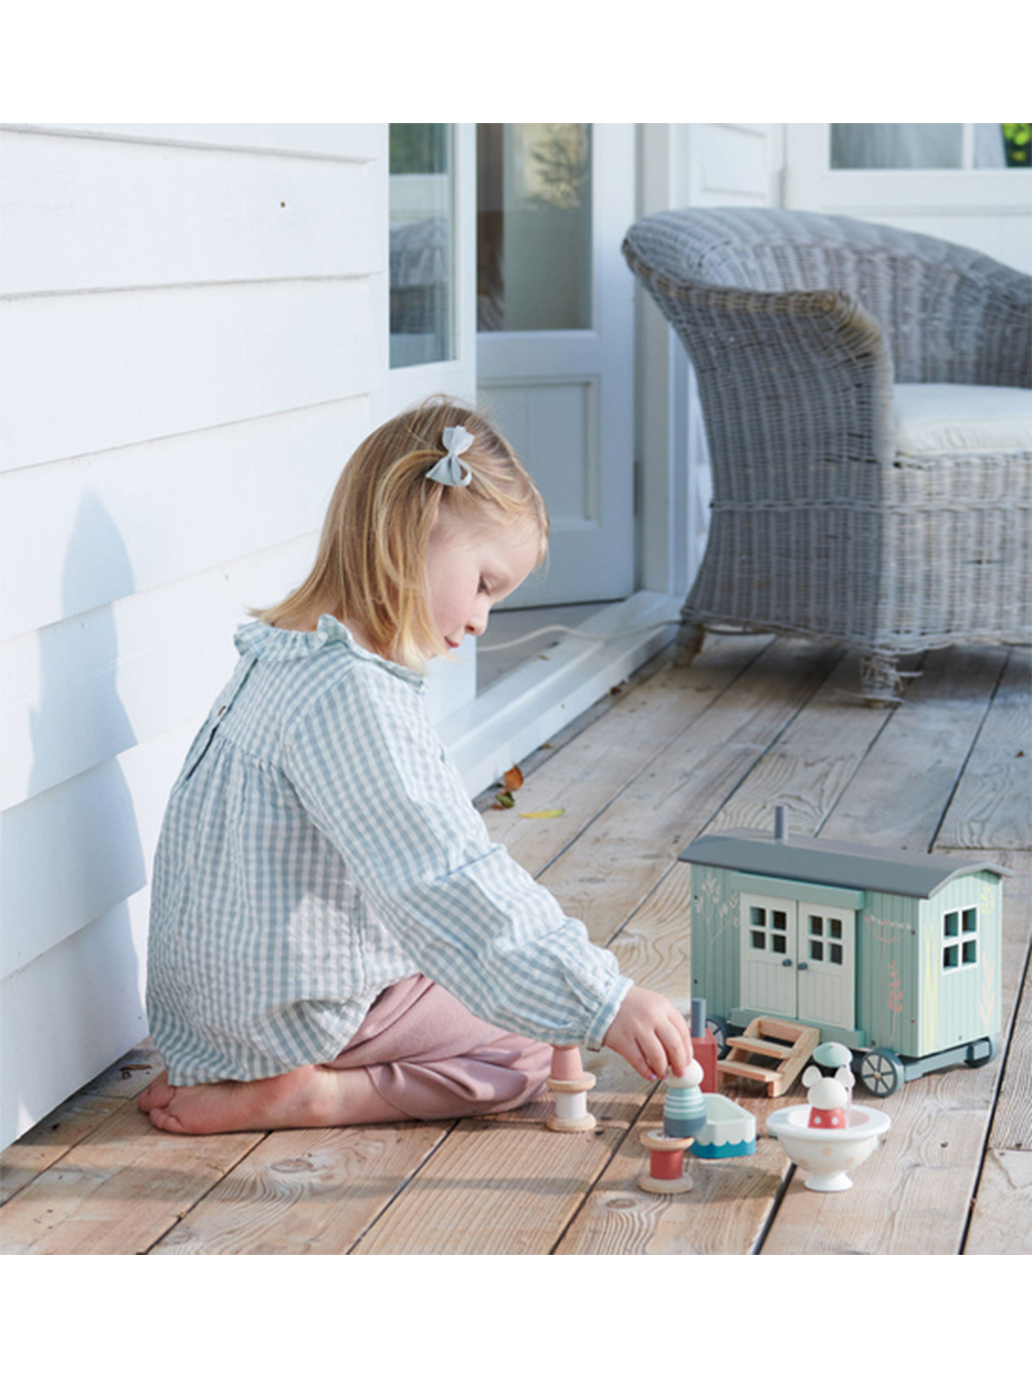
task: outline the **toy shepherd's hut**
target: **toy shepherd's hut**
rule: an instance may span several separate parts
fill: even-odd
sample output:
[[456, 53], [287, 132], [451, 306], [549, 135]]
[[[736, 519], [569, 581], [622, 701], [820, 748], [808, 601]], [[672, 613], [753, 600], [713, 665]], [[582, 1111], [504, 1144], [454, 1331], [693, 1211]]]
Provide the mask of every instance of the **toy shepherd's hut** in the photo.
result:
[[691, 967], [693, 995], [705, 998], [719, 1036], [730, 1026], [746, 1029], [762, 1016], [774, 1016], [818, 1029], [820, 1041], [833, 1040], [861, 1053], [860, 1081], [876, 1095], [887, 1095], [928, 1070], [962, 1061], [977, 1066], [995, 1055], [1000, 1027], [1001, 899], [1002, 868], [985, 863], [963, 864], [950, 857], [878, 849], [787, 835], [780, 808], [773, 835], [743, 829], [699, 838], [680, 855], [692, 867]]

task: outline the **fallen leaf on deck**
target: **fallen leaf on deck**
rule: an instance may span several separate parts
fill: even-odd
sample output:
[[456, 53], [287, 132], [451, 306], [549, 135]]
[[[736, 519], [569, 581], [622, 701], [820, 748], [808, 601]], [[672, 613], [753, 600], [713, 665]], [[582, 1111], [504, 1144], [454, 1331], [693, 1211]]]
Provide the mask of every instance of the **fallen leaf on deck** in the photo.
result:
[[515, 765], [504, 773], [503, 780], [503, 788], [496, 793], [496, 802], [492, 807], [496, 809], [506, 809], [514, 807], [515, 801], [513, 797], [513, 792], [519, 789], [525, 781], [519, 766]]
[[514, 766], [505, 772], [503, 780], [506, 790], [513, 792], [519, 789], [525, 781], [522, 772], [518, 766]]
[[525, 812], [520, 813], [520, 818], [531, 819], [544, 819], [560, 817], [565, 814], [565, 808], [559, 808], [547, 809]]

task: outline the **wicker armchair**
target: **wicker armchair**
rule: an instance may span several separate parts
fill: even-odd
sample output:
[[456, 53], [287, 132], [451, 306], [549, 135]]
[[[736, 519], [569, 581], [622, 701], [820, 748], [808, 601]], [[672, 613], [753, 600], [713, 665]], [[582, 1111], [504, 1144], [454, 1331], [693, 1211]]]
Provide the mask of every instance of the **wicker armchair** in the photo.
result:
[[760, 209], [699, 209], [653, 214], [630, 227], [623, 253], [683, 342], [696, 371], [713, 469], [714, 495], [707, 552], [682, 612], [681, 644], [690, 651], [707, 625], [826, 638], [862, 652], [862, 690], [869, 701], [890, 702], [898, 695], [897, 656], [960, 642], [1029, 642], [1032, 638], [1030, 527], [1032, 483], [1032, 279], [977, 252], [935, 239], [843, 217]]

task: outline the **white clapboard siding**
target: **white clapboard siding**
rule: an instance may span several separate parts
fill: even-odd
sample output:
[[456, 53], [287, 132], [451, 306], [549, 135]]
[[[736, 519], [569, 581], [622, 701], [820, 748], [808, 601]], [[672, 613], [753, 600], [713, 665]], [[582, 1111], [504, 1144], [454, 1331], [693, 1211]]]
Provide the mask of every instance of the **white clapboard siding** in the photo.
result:
[[[368, 190], [376, 175], [370, 163], [301, 159], [289, 155], [248, 156], [214, 147], [202, 155], [194, 148], [23, 134], [0, 130], [0, 214], [3, 220], [4, 255], [0, 259], [0, 294], [124, 289], [134, 286], [369, 275], [380, 270], [384, 213]], [[135, 189], [131, 200], [123, 194], [127, 185]]]
[[95, 767], [3, 814], [0, 842], [3, 871], [0, 883], [5, 913], [5, 938], [2, 947], [2, 975], [6, 977], [37, 959], [44, 951], [90, 925], [147, 884], [167, 796], [201, 720], [200, 716]]
[[252, 606], [272, 602], [298, 583], [310, 564], [328, 497], [349, 454], [381, 415], [387, 383], [387, 126], [130, 125], [17, 127], [0, 128], [0, 209], [6, 229], [0, 279], [0, 602], [3, 681], [0, 996], [3, 1024], [2, 1143], [12, 1140], [146, 1033], [143, 998], [150, 868], [165, 803], [191, 738], [234, 665], [233, 630]]
[[319, 404], [341, 396], [369, 393], [382, 379], [387, 338], [385, 323], [380, 320], [380, 288], [369, 279], [268, 282], [13, 298], [0, 303], [0, 371], [8, 395], [0, 420], [0, 452], [3, 469], [24, 467]]
[[247, 608], [271, 604], [303, 579], [311, 565], [316, 538], [306, 535], [296, 540], [105, 605], [12, 639], [2, 647], [5, 709], [0, 726], [0, 808], [11, 808], [206, 710], [232, 672], [236, 657], [231, 634], [248, 616]]
[[214, 147], [256, 153], [288, 153], [303, 158], [341, 160], [376, 160], [384, 156], [387, 126], [375, 123], [329, 124], [232, 124], [228, 123], [164, 124], [74, 122], [12, 127], [34, 131], [54, 132], [77, 137], [153, 143], [161, 147], [178, 146], [205, 149]]
[[143, 993], [146, 961], [147, 891], [141, 891], [3, 982], [0, 1004], [0, 1045], [3, 1049], [4, 1070], [0, 1127], [6, 1144], [136, 1045], [146, 1033]]
[[3, 637], [11, 637], [260, 550], [276, 547], [320, 527], [328, 499], [345, 461], [371, 424], [368, 398], [361, 396], [340, 401], [0, 475], [0, 585], [18, 596], [4, 598], [0, 618]]

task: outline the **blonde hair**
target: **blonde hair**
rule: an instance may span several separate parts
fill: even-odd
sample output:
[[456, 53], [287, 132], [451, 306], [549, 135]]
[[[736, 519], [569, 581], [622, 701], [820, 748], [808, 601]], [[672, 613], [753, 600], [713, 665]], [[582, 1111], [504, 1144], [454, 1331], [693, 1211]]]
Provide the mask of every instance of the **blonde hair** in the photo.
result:
[[[428, 539], [439, 514], [476, 525], [530, 526], [540, 538], [539, 565], [546, 554], [549, 524], [544, 500], [512, 449], [483, 414], [451, 398], [432, 398], [381, 426], [361, 443], [344, 467], [329, 504], [313, 568], [305, 581], [279, 604], [253, 614], [270, 623], [312, 627], [323, 612], [359, 626], [375, 653], [420, 670], [431, 656], [447, 652], [430, 614], [426, 573]], [[444, 454], [443, 430], [461, 425], [476, 437], [473, 445], [461, 455], [473, 474], [468, 487], [447, 487], [426, 477], [427, 470]]]

